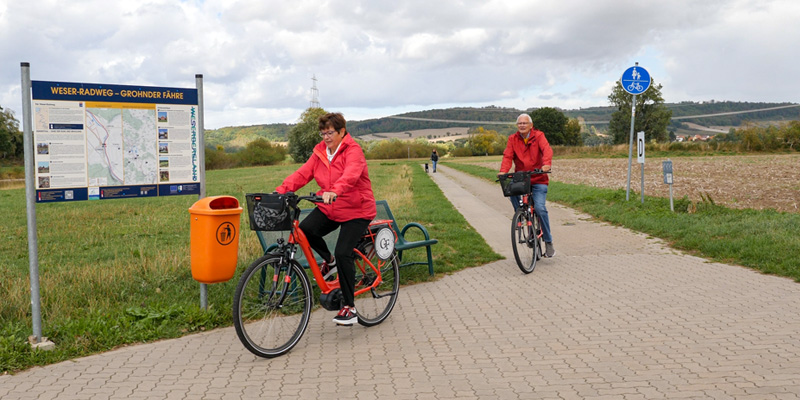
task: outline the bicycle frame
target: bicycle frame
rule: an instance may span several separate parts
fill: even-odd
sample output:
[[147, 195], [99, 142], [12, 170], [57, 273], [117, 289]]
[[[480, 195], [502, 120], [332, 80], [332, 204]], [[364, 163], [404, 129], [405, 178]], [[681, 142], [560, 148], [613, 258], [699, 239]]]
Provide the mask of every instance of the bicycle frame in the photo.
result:
[[[299, 221], [300, 209], [295, 205], [292, 206], [293, 215], [292, 228], [288, 240], [289, 249], [279, 243], [279, 251], [288, 252], [288, 259], [294, 259], [296, 251], [296, 246], [299, 246], [307, 261], [315, 281], [320, 289], [322, 294], [328, 294], [334, 290], [341, 288], [338, 279], [333, 281], [326, 281], [323, 276], [319, 265], [317, 262], [312, 249], [305, 234], [299, 226]], [[361, 268], [363, 273], [366, 267], [370, 268], [376, 275], [376, 279], [369, 285], [355, 291], [354, 296], [358, 296], [380, 285], [383, 281], [382, 275], [380, 271], [381, 265], [376, 266], [370, 261], [368, 257], [359, 250], [354, 248], [353, 250], [356, 254], [355, 261], [355, 268]], [[392, 230], [393, 235], [397, 238], [397, 234], [385, 220], [376, 220], [371, 222], [365, 233], [362, 237], [369, 239], [374, 244], [375, 234], [369, 227], [385, 224]], [[360, 260], [366, 263], [357, 262]]]
[[[527, 207], [530, 206], [530, 211], [539, 221], [539, 229], [536, 233], [536, 238], [540, 238], [544, 235], [541, 226], [541, 219], [535, 211], [534, 203], [533, 203], [531, 194], [527, 194], [522, 196], [523, 207]], [[530, 220], [527, 221], [529, 226], [532, 224]]]

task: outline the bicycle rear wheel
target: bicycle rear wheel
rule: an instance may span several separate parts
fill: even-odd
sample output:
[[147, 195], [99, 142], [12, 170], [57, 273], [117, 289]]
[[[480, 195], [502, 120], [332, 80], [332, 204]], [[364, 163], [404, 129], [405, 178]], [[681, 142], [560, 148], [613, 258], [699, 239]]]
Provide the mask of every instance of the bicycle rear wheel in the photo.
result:
[[530, 220], [535, 218], [527, 211], [522, 207], [516, 211], [512, 220], [511, 235], [512, 247], [517, 264], [521, 271], [526, 274], [533, 272], [537, 260], [536, 253], [536, 242], [533, 227], [534, 222]]
[[357, 249], [364, 254], [364, 258], [356, 253], [355, 262], [355, 288], [356, 292], [372, 285], [378, 277], [378, 273], [368, 264], [367, 259], [380, 271], [381, 283], [377, 286], [354, 297], [354, 303], [357, 311], [359, 324], [367, 327], [376, 325], [384, 321], [391, 312], [396, 303], [399, 286], [399, 266], [397, 252], [393, 251], [388, 260], [381, 260], [376, 254], [373, 243], [368, 242]]
[[291, 350], [298, 342], [307, 328], [313, 303], [310, 284], [307, 276], [301, 266], [295, 261], [285, 261], [278, 255], [267, 254], [250, 265], [240, 279], [233, 300], [233, 320], [237, 335], [246, 349], [261, 357], [270, 358], [282, 355]]

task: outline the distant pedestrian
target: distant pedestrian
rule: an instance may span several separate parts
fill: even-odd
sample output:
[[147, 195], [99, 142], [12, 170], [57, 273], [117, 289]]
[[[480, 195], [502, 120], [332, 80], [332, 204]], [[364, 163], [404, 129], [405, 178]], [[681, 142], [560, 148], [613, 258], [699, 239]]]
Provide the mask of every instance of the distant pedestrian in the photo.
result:
[[433, 148], [432, 153], [430, 159], [431, 159], [432, 165], [432, 169], [434, 173], [436, 172], [437, 164], [439, 157], [435, 148], [434, 150]]

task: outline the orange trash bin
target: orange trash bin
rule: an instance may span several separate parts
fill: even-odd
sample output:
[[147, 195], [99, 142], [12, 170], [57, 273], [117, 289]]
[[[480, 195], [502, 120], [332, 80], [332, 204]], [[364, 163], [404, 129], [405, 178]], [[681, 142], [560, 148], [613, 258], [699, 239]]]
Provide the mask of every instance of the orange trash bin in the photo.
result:
[[227, 281], [233, 277], [238, 259], [238, 250], [240, 219], [242, 209], [237, 198], [230, 196], [214, 196], [200, 199], [189, 208], [190, 218], [190, 256], [192, 277], [197, 281], [203, 283], [215, 283]]

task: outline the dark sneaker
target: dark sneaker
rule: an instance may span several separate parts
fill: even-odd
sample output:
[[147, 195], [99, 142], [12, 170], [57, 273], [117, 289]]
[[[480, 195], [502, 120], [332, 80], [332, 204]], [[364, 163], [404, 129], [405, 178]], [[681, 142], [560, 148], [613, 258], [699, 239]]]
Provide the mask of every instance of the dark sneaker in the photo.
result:
[[344, 306], [333, 320], [336, 324], [344, 326], [351, 326], [357, 323], [358, 319], [357, 314], [355, 309], [348, 306]]
[[325, 260], [320, 268], [320, 270], [323, 276], [324, 280], [329, 281], [334, 280], [333, 275], [337, 273], [338, 271], [336, 264], [336, 259], [330, 264]]
[[550, 258], [555, 257], [553, 256], [557, 253], [556, 252], [553, 246], [553, 243], [551, 242], [547, 243], [546, 241], [545, 245], [546, 245], [545, 257]]

